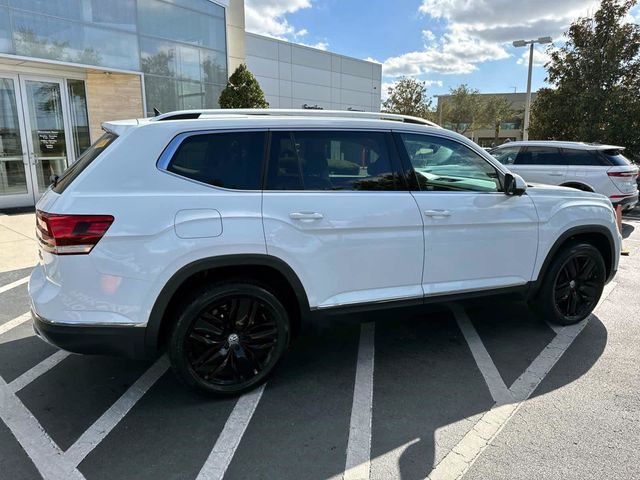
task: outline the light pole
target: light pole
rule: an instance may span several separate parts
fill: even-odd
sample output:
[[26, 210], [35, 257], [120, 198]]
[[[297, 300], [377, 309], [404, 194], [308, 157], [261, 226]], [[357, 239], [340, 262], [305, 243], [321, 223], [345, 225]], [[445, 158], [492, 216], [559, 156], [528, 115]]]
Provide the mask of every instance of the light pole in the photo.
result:
[[531, 91], [532, 77], [534, 46], [536, 44], [548, 44], [552, 43], [552, 37], [541, 37], [536, 40], [532, 40], [528, 41], [524, 40], [518, 40], [513, 42], [513, 46], [517, 48], [522, 47], [530, 46], [529, 64], [528, 73], [527, 92], [525, 108], [524, 128], [523, 135], [523, 140], [526, 141], [530, 138], [528, 133], [530, 120], [531, 98], [532, 93]]

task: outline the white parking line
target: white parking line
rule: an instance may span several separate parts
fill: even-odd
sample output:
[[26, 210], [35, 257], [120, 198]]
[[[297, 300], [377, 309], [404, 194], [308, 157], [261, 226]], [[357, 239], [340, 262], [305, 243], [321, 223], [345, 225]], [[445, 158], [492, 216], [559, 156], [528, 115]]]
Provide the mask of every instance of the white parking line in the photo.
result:
[[143, 396], [168, 369], [169, 363], [167, 357], [163, 356], [152, 365], [93, 425], [88, 428], [64, 454], [65, 460], [75, 466], [79, 465], [84, 459], [114, 428]]
[[15, 394], [11, 390], [5, 381], [0, 376], [0, 419], [6, 424], [40, 473], [44, 480], [84, 480], [83, 475], [63, 457], [63, 453], [60, 449], [44, 430], [40, 424]]
[[27, 313], [5, 323], [0, 325], [0, 335], [1, 335], [24, 323], [28, 321], [32, 318], [30, 313]]
[[17, 378], [12, 381], [9, 385], [10, 390], [15, 393], [19, 391], [39, 377], [57, 365], [63, 360], [68, 357], [71, 353], [61, 350], [60, 350], [47, 358]]
[[18, 280], [8, 284], [1, 287], [0, 288], [0, 294], [10, 290], [26, 283], [30, 280], [28, 276], [26, 277]]
[[[517, 403], [497, 405], [483, 415], [477, 423], [449, 453], [437, 464], [428, 477], [429, 480], [453, 480], [460, 479], [472, 466], [484, 450], [495, 438], [530, 396], [589, 322], [590, 317], [579, 324], [562, 328], [549, 345], [544, 349], [519, 378], [515, 381], [510, 390], [516, 399]], [[598, 306], [605, 301], [617, 284], [613, 282], [606, 286]]]
[[246, 429], [255, 411], [264, 391], [265, 385], [242, 396], [238, 400], [215, 444], [206, 461], [198, 475], [196, 480], [221, 480], [223, 477], [238, 447]]
[[370, 465], [373, 395], [375, 328], [375, 323], [363, 323], [361, 327], [355, 382], [347, 450], [345, 472], [343, 476], [343, 480], [368, 480], [370, 476]]
[[450, 307], [462, 332], [480, 371], [485, 380], [494, 401], [498, 404], [503, 404], [513, 402], [513, 397], [503, 380], [492, 359], [464, 309], [459, 304], [451, 304]]

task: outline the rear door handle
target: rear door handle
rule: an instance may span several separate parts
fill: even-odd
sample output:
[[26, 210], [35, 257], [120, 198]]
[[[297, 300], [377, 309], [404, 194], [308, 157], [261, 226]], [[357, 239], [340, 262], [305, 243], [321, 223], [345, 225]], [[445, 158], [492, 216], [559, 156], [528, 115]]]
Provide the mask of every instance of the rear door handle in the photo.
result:
[[451, 212], [447, 210], [427, 210], [423, 213], [428, 217], [447, 217], [451, 216]]
[[561, 172], [556, 173], [552, 172], [549, 172], [548, 175], [551, 176], [562, 176], [565, 174], [563, 173], [559, 173]]
[[289, 215], [292, 220], [311, 221], [320, 220], [324, 218], [323, 214], [316, 212], [294, 212]]

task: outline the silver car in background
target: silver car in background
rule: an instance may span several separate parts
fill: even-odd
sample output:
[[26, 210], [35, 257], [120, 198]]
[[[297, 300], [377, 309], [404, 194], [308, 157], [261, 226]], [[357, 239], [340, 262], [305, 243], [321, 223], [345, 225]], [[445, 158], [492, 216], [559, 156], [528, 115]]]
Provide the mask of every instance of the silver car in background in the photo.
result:
[[621, 205], [624, 210], [631, 210], [638, 202], [637, 178], [639, 169], [624, 156], [624, 147], [573, 142], [543, 141], [510, 142], [493, 149], [489, 152], [511, 171], [520, 175], [528, 182], [565, 186], [587, 191], [599, 193], [608, 197], [614, 206]]

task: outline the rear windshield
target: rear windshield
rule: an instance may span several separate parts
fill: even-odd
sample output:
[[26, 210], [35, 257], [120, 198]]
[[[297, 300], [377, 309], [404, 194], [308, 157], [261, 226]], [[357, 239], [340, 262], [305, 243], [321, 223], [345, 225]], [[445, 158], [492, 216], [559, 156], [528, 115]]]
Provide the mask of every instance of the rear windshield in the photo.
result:
[[101, 137], [88, 149], [81, 155], [79, 159], [66, 169], [57, 180], [52, 188], [53, 191], [59, 194], [63, 193], [66, 188], [103, 152], [109, 147], [117, 137], [117, 135], [110, 133], [106, 133]]
[[604, 150], [600, 153], [613, 165], [616, 166], [627, 166], [631, 164], [631, 163], [623, 154], [621, 150], [615, 149], [611, 149], [609, 150]]

